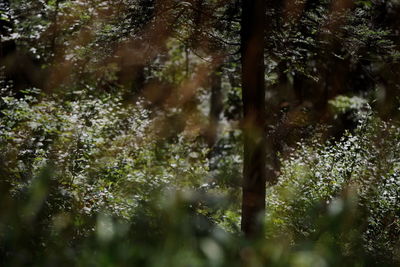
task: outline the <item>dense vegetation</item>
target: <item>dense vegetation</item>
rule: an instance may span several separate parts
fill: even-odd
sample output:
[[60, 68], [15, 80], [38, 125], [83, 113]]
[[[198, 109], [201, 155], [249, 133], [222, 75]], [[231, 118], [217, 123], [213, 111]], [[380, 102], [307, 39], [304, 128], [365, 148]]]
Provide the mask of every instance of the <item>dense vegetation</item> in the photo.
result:
[[0, 4], [0, 80], [0, 266], [52, 266], [56, 265], [105, 266], [398, 266], [400, 262], [400, 84], [400, 2], [371, 0], [354, 1], [304, 0], [295, 1], [255, 0], [261, 8], [253, 10], [249, 1], [229, 0], [3, 0]]

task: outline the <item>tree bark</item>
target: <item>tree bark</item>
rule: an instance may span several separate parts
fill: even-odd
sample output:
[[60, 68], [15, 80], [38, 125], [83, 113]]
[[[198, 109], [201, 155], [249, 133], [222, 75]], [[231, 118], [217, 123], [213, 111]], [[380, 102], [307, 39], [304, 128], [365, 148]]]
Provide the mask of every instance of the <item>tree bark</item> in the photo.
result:
[[242, 88], [243, 108], [244, 115], [243, 122], [244, 161], [242, 193], [242, 217], [241, 228], [246, 237], [253, 238], [262, 232], [262, 225], [265, 209], [266, 185], [266, 139], [265, 126], [266, 122], [265, 115], [264, 52], [264, 29], [266, 13], [266, 9], [265, 0], [242, 0], [241, 37]]
[[210, 79], [211, 91], [210, 102], [209, 121], [209, 125], [207, 131], [207, 141], [208, 147], [212, 150], [217, 140], [218, 127], [221, 114], [223, 110], [223, 99], [221, 83], [221, 77], [222, 65], [219, 65], [216, 69], [212, 71]]

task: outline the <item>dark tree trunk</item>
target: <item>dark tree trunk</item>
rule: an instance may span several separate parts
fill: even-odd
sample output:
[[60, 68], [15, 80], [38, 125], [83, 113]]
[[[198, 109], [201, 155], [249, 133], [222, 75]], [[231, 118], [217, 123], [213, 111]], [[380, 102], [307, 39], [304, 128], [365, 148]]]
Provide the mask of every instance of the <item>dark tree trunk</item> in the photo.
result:
[[266, 184], [266, 160], [265, 107], [264, 63], [264, 30], [266, 9], [265, 0], [242, 0], [241, 39], [242, 77], [242, 91], [244, 114], [243, 122], [244, 152], [243, 186], [242, 203], [242, 219], [241, 226], [242, 230], [247, 237], [254, 237], [262, 231], [262, 220], [264, 216], [265, 208]]

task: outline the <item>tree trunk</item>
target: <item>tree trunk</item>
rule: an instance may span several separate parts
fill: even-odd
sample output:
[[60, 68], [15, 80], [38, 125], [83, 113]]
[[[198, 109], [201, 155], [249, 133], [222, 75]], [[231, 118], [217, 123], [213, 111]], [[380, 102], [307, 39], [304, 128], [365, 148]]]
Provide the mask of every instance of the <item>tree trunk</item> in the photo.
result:
[[220, 118], [223, 108], [223, 103], [221, 81], [221, 77], [222, 65], [219, 65], [212, 73], [210, 78], [211, 88], [210, 104], [209, 119], [209, 125], [207, 131], [207, 139], [208, 147], [212, 150], [217, 140], [218, 126]]
[[265, 0], [242, 0], [241, 37], [242, 89], [242, 93], [244, 113], [243, 123], [244, 153], [244, 161], [242, 193], [242, 217], [241, 228], [245, 235], [250, 238], [255, 237], [262, 231], [262, 222], [265, 210], [266, 182], [266, 168], [265, 170], [266, 158], [265, 105], [264, 64], [264, 32], [266, 8], [265, 4]]

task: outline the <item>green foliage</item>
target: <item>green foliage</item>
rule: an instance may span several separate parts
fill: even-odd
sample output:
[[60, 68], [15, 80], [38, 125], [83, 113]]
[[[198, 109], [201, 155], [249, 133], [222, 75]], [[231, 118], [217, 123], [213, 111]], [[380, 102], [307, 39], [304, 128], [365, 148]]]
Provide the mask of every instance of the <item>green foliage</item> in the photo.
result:
[[[158, 142], [150, 128], [154, 126], [149, 114], [139, 100], [135, 105], [124, 106], [118, 96], [105, 95], [101, 100], [90, 96], [82, 96], [76, 100], [57, 103], [45, 97], [40, 100], [30, 94], [20, 99], [8, 96], [2, 98], [4, 108], [2, 114], [1, 148], [4, 164], [12, 170], [13, 175], [7, 178], [15, 183], [17, 188], [29, 185], [31, 177], [36, 175], [49, 163], [57, 166], [60, 182], [65, 185], [70, 194], [76, 196], [78, 201], [82, 203], [85, 212], [99, 211], [103, 206], [117, 204], [109, 210], [124, 216], [129, 216], [131, 208], [137, 205], [136, 201], [149, 199], [164, 187], [177, 185], [192, 188], [200, 185], [207, 170], [202, 167], [205, 163], [205, 151], [194, 144], [190, 145], [184, 138], [173, 144]], [[26, 93], [39, 93], [36, 89]]]
[[[0, 107], [0, 266], [102, 265], [114, 266], [397, 266], [400, 261], [400, 160], [400, 126], [398, 121], [381, 119], [375, 111], [390, 102], [385, 119], [398, 117], [398, 21], [399, 1], [355, 1], [348, 7], [337, 6], [331, 1], [290, 1], [282, 7], [275, 1], [269, 2], [265, 56], [268, 105], [266, 115], [282, 124], [277, 127], [272, 121], [267, 129], [278, 129], [283, 135], [268, 140], [277, 147], [275, 152], [281, 156], [278, 183], [268, 189], [264, 236], [247, 241], [240, 232], [242, 157], [241, 114], [242, 106], [239, 57], [240, 1], [54, 0], [48, 1], [8, 0], [0, 3], [1, 56]], [[210, 77], [214, 74], [220, 76], [223, 108], [219, 118], [218, 139], [213, 147], [207, 146], [203, 136], [209, 126]], [[334, 139], [326, 138], [332, 128], [338, 128]], [[298, 131], [307, 132], [302, 140], [296, 135]]]
[[[323, 145], [316, 143], [299, 143], [300, 148], [284, 165], [280, 179], [277, 185], [271, 189], [267, 199], [268, 221], [267, 225], [271, 235], [282, 234], [295, 243], [311, 240], [318, 246], [329, 248], [319, 256], [330, 258], [334, 256], [326, 253], [332, 253], [332, 249], [336, 248], [343, 257], [353, 257], [360, 254], [370, 258], [377, 258], [386, 263], [394, 261], [398, 262], [398, 252], [399, 248], [398, 235], [400, 230], [399, 217], [398, 197], [399, 191], [399, 142], [400, 133], [398, 124], [385, 122], [370, 114], [363, 114], [358, 127], [353, 134], [347, 133], [341, 140]], [[339, 98], [336, 103], [343, 103], [347, 99]]]

